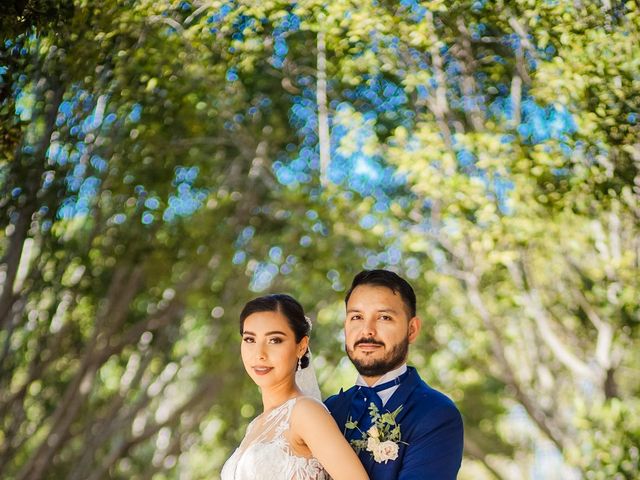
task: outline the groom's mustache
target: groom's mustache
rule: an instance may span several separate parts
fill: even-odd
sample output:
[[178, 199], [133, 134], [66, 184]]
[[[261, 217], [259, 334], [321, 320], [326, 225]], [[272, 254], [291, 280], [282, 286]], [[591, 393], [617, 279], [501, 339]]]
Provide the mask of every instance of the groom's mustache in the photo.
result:
[[354, 343], [354, 347], [358, 346], [360, 344], [367, 344], [372, 345], [370, 344], [382, 346], [384, 347], [386, 345], [381, 341], [376, 339], [370, 338], [361, 338]]

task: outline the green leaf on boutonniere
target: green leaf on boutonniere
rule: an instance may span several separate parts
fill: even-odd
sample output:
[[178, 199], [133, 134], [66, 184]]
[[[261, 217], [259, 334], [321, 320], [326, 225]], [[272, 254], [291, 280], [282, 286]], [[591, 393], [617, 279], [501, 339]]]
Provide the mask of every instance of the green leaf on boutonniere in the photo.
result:
[[[358, 455], [363, 451], [368, 451], [377, 463], [384, 463], [395, 460], [398, 456], [399, 444], [409, 444], [402, 441], [400, 425], [396, 422], [396, 418], [402, 409], [402, 405], [392, 412], [386, 412], [381, 414], [375, 404], [371, 403], [368, 408], [372, 422], [372, 426], [367, 431], [363, 431], [358, 428], [358, 422], [354, 422], [351, 416], [345, 424], [345, 430], [356, 429], [361, 432], [363, 438], [357, 439], [353, 439], [349, 442]], [[392, 445], [388, 445], [391, 441]]]
[[351, 419], [345, 423], [345, 428], [348, 429], [353, 429], [357, 428], [358, 424], [358, 422], [356, 421], [352, 421]]

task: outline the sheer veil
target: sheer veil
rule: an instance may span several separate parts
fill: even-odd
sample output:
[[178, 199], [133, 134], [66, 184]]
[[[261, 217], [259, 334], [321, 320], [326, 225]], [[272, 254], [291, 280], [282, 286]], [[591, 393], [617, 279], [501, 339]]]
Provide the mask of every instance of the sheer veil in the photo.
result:
[[322, 402], [322, 398], [315, 370], [312, 363], [311, 351], [309, 350], [308, 354], [309, 356], [309, 365], [305, 368], [298, 370], [295, 375], [295, 382], [298, 387], [305, 396], [310, 396]]
[[[305, 368], [297, 370], [295, 376], [295, 383], [304, 395], [312, 397], [322, 402], [321, 392], [320, 391], [316, 373], [312, 363], [311, 349], [308, 349], [308, 366]], [[308, 335], [310, 336], [313, 325], [310, 317], [305, 316], [305, 319], [308, 325]]]

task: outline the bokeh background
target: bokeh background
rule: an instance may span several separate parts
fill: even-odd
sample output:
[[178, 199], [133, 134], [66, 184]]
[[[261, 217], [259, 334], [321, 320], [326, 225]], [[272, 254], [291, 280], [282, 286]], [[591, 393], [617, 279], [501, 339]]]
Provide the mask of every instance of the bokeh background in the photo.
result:
[[289, 292], [301, 301], [315, 322], [312, 344], [323, 393], [327, 396], [356, 379], [342, 349], [343, 297], [353, 275], [363, 268], [387, 267], [409, 278], [417, 292], [424, 329], [410, 357], [429, 384], [453, 397], [466, 419], [465, 456], [459, 479], [639, 479], [640, 411], [640, 314], [640, 11], [637, 1], [545, 0], [334, 0], [330, 1], [2, 0], [0, 10], [0, 287], [0, 477], [4, 479], [213, 479], [261, 406], [259, 392], [245, 375], [239, 357], [238, 313], [246, 300], [265, 292]]

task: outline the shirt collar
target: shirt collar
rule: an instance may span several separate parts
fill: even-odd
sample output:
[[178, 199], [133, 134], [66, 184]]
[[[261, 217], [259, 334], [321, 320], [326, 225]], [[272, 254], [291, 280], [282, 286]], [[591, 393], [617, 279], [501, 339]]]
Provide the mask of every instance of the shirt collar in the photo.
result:
[[[407, 364], [405, 363], [399, 367], [393, 370], [388, 372], [375, 382], [371, 387], [374, 387], [393, 380], [403, 374], [407, 371]], [[356, 385], [361, 386], [368, 386], [360, 374], [358, 377], [356, 381]]]

